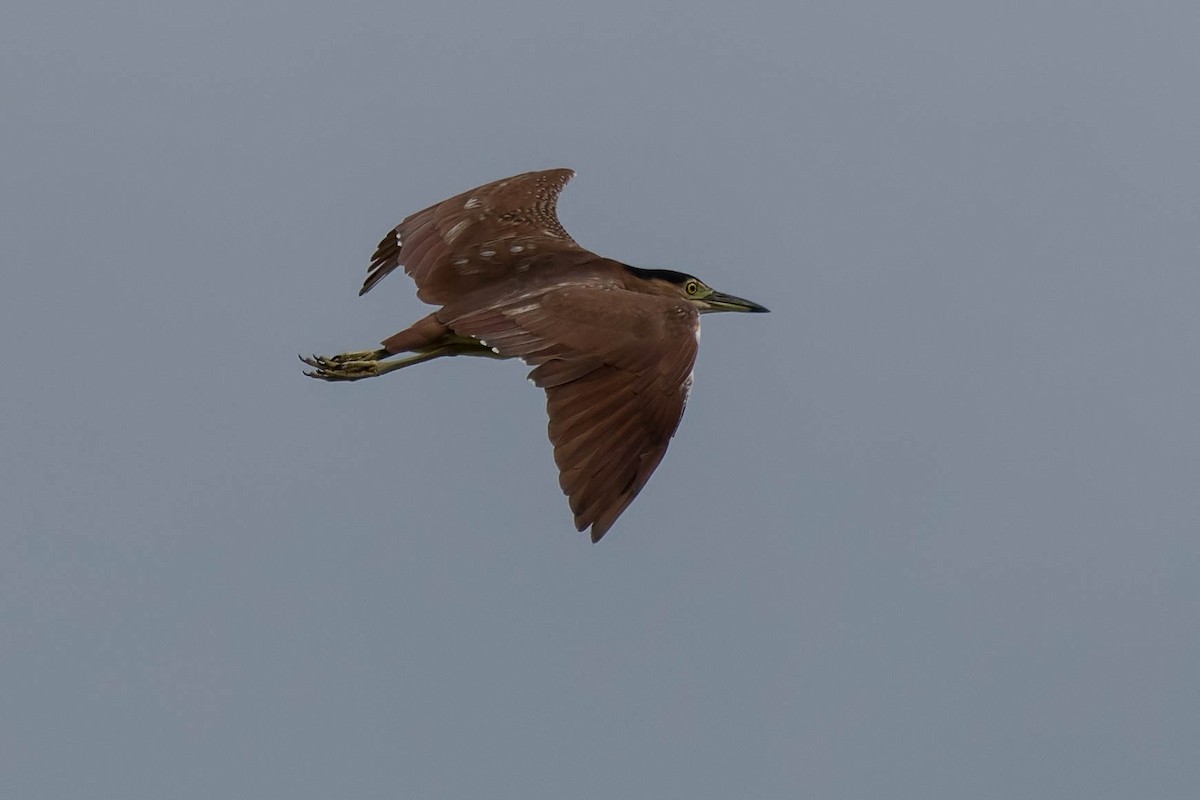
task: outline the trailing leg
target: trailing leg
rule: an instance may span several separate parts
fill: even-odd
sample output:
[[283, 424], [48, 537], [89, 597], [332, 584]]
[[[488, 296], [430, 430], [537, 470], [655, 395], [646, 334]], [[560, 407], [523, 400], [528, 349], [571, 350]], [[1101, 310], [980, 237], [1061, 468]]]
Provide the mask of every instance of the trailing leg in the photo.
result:
[[[494, 358], [504, 358], [475, 339], [455, 334], [431, 314], [409, 328], [384, 340], [382, 349], [367, 351], [354, 351], [327, 357], [314, 355], [300, 358], [304, 363], [314, 368], [307, 376], [328, 381], [353, 381], [385, 374], [409, 366], [441, 357], [467, 355]], [[413, 353], [408, 357], [392, 361], [385, 360], [406, 353]]]

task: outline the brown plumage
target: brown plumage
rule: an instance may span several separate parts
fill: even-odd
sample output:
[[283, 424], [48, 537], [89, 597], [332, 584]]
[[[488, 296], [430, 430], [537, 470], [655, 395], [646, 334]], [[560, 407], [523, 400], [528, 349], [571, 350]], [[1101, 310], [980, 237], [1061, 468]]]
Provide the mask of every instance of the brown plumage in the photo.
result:
[[[546, 391], [549, 431], [562, 486], [581, 532], [590, 527], [592, 541], [598, 541], [641, 490], [662, 459], [684, 411], [697, 350], [700, 312], [715, 310], [766, 311], [759, 305], [714, 292], [692, 277], [665, 270], [638, 270], [581, 248], [562, 227], [556, 215], [556, 199], [574, 172], [558, 169], [519, 175], [470, 190], [409, 216], [378, 244], [360, 294], [365, 294], [400, 265], [416, 281], [418, 298], [441, 308], [385, 341], [380, 351], [304, 360], [318, 369], [310, 375], [328, 380], [352, 380], [443, 355], [474, 355], [521, 359], [533, 367], [529, 379]], [[381, 360], [404, 352], [418, 355], [403, 362], [383, 364]]]

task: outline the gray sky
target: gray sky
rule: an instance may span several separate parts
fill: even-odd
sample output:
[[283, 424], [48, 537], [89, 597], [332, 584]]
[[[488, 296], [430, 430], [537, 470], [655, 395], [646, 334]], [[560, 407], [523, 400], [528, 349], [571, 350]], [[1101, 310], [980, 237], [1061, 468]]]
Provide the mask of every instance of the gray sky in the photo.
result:
[[[1192, 798], [1200, 781], [1200, 380], [1197, 3], [974, 2], [734, 4], [395, 3], [17, 3], [1, 28], [0, 335], [7, 359], [0, 402], [0, 796], [16, 798], [640, 797], [1003, 798]], [[295, 354], [365, 348], [426, 313], [404, 275], [356, 298], [373, 244], [404, 215], [484, 181], [556, 165], [579, 170], [559, 209], [581, 244], [639, 266], [677, 268], [773, 308], [771, 316], [708, 316], [693, 397], [672, 449], [647, 489], [598, 547], [574, 532], [545, 437], [544, 402], [517, 364], [453, 359], [352, 386], [305, 380]]]

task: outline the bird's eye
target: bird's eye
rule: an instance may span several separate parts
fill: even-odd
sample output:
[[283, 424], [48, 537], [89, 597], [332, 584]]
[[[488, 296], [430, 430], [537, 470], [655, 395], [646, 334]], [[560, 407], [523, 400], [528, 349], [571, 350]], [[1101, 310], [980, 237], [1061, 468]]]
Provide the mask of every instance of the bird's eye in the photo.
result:
[[695, 296], [699, 291], [699, 283], [694, 280], [686, 282], [685, 289], [686, 294], [690, 296]]

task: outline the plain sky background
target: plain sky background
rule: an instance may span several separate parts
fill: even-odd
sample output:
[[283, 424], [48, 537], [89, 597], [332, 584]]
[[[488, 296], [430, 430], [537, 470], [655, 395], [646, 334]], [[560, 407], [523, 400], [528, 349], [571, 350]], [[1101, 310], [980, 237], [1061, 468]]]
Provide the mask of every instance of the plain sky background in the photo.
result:
[[[8, 4], [0, 28], [0, 343], [0, 796], [7, 798], [1195, 798], [1200, 784], [1200, 47], [1200, 4], [1185, 2], [421, 3], [146, 2]], [[295, 354], [366, 348], [427, 312], [399, 273], [364, 300], [355, 296], [375, 242], [402, 217], [449, 195], [516, 172], [560, 166], [579, 170], [559, 205], [564, 224], [583, 245], [639, 266], [677, 268], [772, 308], [771, 316], [707, 316], [694, 393], [672, 449], [649, 486], [599, 546], [574, 532], [545, 435], [544, 402], [519, 364], [453, 359], [352, 386], [306, 380]]]

